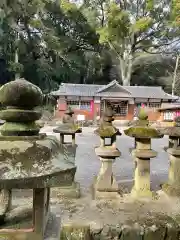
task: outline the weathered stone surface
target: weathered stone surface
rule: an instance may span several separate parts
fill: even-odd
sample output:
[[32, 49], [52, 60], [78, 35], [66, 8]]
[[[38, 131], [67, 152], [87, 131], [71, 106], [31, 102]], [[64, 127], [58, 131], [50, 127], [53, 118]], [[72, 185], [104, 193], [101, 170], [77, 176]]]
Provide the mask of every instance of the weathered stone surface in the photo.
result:
[[139, 126], [135, 127], [131, 127], [128, 129], [124, 130], [125, 134], [131, 137], [142, 138], [161, 138], [165, 135], [162, 134], [157, 130], [153, 128], [147, 127], [142, 127]]
[[[28, 188], [48, 186], [54, 183], [56, 187], [60, 184], [59, 179], [63, 180], [63, 184], [66, 182], [71, 184], [75, 173], [76, 167], [72, 164], [64, 160], [63, 154], [62, 154], [59, 142], [55, 139], [49, 138], [47, 137], [43, 139], [31, 138], [25, 137], [15, 141], [10, 137], [6, 137], [4, 140], [0, 139], [0, 163], [1, 161], [0, 170], [1, 174], [0, 181], [0, 188], [8, 187], [19, 188], [19, 187], [24, 188], [25, 185]], [[58, 175], [62, 170], [62, 177], [64, 171], [64, 177], [62, 178]]]

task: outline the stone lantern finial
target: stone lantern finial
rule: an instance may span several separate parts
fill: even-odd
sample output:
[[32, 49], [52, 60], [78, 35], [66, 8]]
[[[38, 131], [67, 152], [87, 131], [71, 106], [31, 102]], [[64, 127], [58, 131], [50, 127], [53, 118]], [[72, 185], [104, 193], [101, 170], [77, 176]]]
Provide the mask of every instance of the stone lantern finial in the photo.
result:
[[41, 113], [33, 108], [41, 105], [43, 100], [43, 95], [40, 89], [34, 85], [23, 79], [18, 79], [18, 80], [10, 82], [4, 85], [0, 89], [0, 101], [2, 105], [6, 107], [6, 110], [2, 110], [0, 113], [0, 118], [6, 121], [1, 128], [1, 134], [4, 136], [23, 136], [38, 135], [40, 128], [35, 122], [37, 120], [41, 118]]
[[141, 108], [138, 115], [138, 119], [133, 123], [133, 126], [148, 126], [149, 124], [148, 115], [146, 111], [142, 108]]
[[164, 136], [158, 130], [153, 128], [149, 127], [149, 123], [147, 115], [145, 112], [140, 112], [139, 117], [138, 124], [125, 130], [125, 134], [131, 137], [135, 137], [135, 148], [133, 151], [133, 156], [135, 159], [135, 179], [134, 186], [132, 190], [132, 195], [136, 197], [147, 197], [152, 196], [152, 194], [150, 186], [150, 158], [152, 158], [156, 157], [157, 153], [153, 150], [151, 148], [151, 139], [154, 138], [161, 138]]

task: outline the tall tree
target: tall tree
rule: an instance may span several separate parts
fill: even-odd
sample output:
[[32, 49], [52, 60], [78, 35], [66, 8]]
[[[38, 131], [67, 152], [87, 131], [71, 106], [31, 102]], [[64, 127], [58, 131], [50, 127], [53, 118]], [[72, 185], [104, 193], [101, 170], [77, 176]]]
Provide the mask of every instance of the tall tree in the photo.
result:
[[[179, 29], [170, 26], [171, 15], [172, 9], [170, 1], [166, 0], [157, 1], [147, 0], [129, 1], [131, 0], [120, 1], [92, 0], [92, 5], [97, 6], [95, 11], [97, 31], [100, 35], [100, 40], [102, 44], [109, 47], [112, 56], [119, 70], [119, 75], [124, 85], [130, 85], [131, 78], [134, 59], [140, 56], [140, 53], [144, 52], [151, 53], [163, 52], [169, 45], [176, 44], [179, 40]], [[92, 7], [85, 2], [85, 6], [90, 8]], [[88, 17], [87, 11], [84, 12]]]
[[62, 81], [70, 81], [80, 79], [86, 74], [86, 62], [88, 63], [85, 54], [88, 50], [92, 52], [97, 51], [98, 43], [98, 36], [93, 28], [88, 23], [84, 16], [78, 9], [75, 4], [72, 4], [67, 1], [55, 1], [57, 2], [46, 0], [31, 0], [33, 1], [23, 0], [12, 1], [4, 0], [0, 2], [0, 32], [1, 36], [0, 41], [0, 56], [7, 64], [9, 72], [10, 72], [14, 75], [20, 74], [21, 76], [45, 89], [52, 88], [55, 82], [59, 83]]

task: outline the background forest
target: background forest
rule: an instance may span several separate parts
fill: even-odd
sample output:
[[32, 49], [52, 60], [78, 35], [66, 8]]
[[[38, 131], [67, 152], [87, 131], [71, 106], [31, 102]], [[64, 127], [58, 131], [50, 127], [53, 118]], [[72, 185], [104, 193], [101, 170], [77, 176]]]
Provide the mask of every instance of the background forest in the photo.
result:
[[55, 0], [0, 0], [0, 85], [19, 77], [22, 77], [39, 86], [46, 93], [51, 91], [57, 89], [61, 82], [86, 83], [105, 84], [112, 80], [116, 79], [123, 85], [161, 85], [168, 93], [180, 94], [180, 72], [179, 68], [180, 32], [180, 0], [169, 1], [167, 0], [119, 0], [115, 1], [107, 0], [87, 0], [81, 1]]

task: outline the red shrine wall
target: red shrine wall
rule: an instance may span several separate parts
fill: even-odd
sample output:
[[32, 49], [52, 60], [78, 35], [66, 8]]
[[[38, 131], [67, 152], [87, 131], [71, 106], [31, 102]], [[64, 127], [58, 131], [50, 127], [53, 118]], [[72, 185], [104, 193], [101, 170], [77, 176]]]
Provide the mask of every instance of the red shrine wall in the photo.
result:
[[[98, 102], [94, 102], [94, 100], [89, 100], [89, 106], [88, 110], [85, 109], [81, 109], [73, 108], [75, 114], [74, 115], [75, 119], [77, 119], [77, 115], [83, 115], [85, 116], [85, 120], [93, 120], [97, 117], [95, 116], [100, 116], [100, 114], [101, 104]], [[62, 118], [62, 117], [68, 106], [65, 97], [60, 97], [57, 102], [57, 107], [55, 113], [55, 118]], [[126, 115], [127, 116], [115, 116], [115, 120], [133, 120], [135, 115], [136, 105], [137, 104], [128, 104], [128, 111]], [[159, 112], [154, 109], [148, 109], [148, 114], [150, 122], [151, 121], [156, 121], [161, 119], [161, 113]]]

